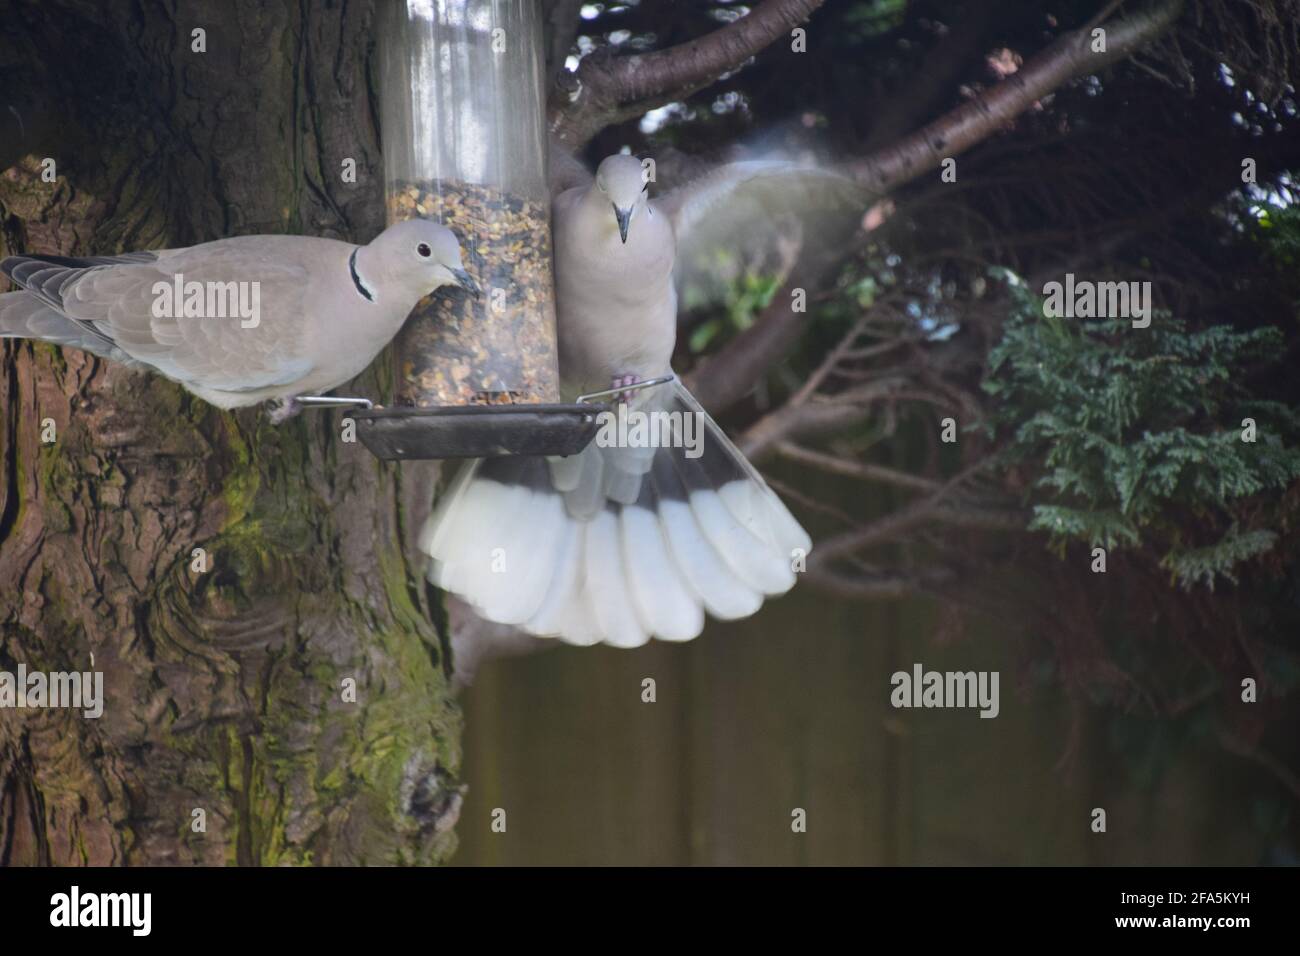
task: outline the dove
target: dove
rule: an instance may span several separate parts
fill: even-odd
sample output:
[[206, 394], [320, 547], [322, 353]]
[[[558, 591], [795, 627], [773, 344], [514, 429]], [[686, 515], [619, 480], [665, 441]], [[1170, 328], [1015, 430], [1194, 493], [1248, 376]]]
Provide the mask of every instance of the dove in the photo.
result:
[[232, 409], [270, 401], [277, 403], [270, 417], [276, 424], [298, 411], [297, 398], [329, 391], [357, 376], [396, 334], [419, 299], [450, 283], [478, 295], [477, 285], [464, 268], [456, 236], [441, 224], [415, 219], [393, 224], [366, 246], [317, 237], [263, 235], [228, 238], [187, 248], [87, 257], [16, 255], [0, 260], [0, 271], [21, 289], [0, 296], [0, 337], [31, 338], [77, 348], [131, 367], [152, 369], [220, 409]]
[[[672, 372], [670, 363], [676, 339], [678, 250], [684, 239], [747, 188], [765, 189], [828, 175], [780, 162], [733, 163], [658, 202], [649, 197], [646, 172], [637, 158], [620, 154], [603, 160], [594, 177], [558, 192], [552, 203], [561, 388], [566, 400], [612, 392], [619, 415], [663, 422], [659, 442], [601, 441], [603, 431], [579, 454], [562, 458], [491, 458], [465, 464], [422, 529], [419, 544], [429, 557], [428, 580], [465, 600], [481, 618], [573, 644], [636, 647], [653, 638], [680, 642], [699, 636], [707, 614], [726, 621], [750, 616], [769, 598], [789, 591], [812, 544], [806, 531]], [[703, 441], [688, 441], [694, 422]]]

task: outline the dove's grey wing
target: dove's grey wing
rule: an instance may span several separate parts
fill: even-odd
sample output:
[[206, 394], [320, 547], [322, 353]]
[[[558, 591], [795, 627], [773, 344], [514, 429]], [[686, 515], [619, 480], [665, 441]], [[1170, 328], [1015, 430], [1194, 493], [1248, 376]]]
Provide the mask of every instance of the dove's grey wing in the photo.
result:
[[[250, 391], [292, 383], [310, 371], [312, 363], [304, 353], [305, 323], [303, 300], [312, 281], [308, 264], [283, 237], [241, 237], [158, 254], [140, 253], [122, 257], [12, 257], [3, 263], [4, 272], [56, 312], [92, 331], [130, 358], [145, 363], [177, 381], [217, 391]], [[155, 309], [162, 287], [175, 287], [178, 275], [183, 283], [217, 284], [227, 293], [226, 316], [184, 316], [183, 299], [168, 310]], [[246, 327], [230, 296], [239, 292], [231, 283], [257, 283], [260, 312], [256, 326]]]
[[115, 347], [114, 343], [90, 326], [66, 317], [48, 305], [40, 298], [24, 291], [0, 295], [0, 338], [16, 337], [42, 340], [64, 347], [73, 347], [128, 365], [139, 364]]
[[866, 204], [867, 194], [850, 179], [828, 168], [782, 160], [754, 160], [725, 164], [655, 200], [656, 208], [670, 217], [677, 240], [677, 258], [674, 271], [679, 297], [686, 309], [722, 299], [729, 285], [747, 272], [773, 274], [783, 280], [806, 245], [814, 242], [833, 247], [843, 243], [857, 226]]
[[158, 253], [138, 252], [116, 256], [74, 257], [50, 256], [13, 256], [0, 260], [0, 272], [24, 290], [0, 296], [0, 337], [17, 337], [39, 339], [63, 346], [75, 347], [130, 365], [138, 364], [115, 346], [112, 340], [87, 323], [77, 321], [60, 312], [60, 291], [64, 283], [75, 276], [79, 270], [154, 261]]

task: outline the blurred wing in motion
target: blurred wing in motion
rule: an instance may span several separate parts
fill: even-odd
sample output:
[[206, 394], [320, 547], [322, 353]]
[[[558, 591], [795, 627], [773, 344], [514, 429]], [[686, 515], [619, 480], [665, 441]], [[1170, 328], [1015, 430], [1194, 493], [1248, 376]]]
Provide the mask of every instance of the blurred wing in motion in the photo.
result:
[[655, 201], [656, 210], [670, 216], [678, 243], [674, 277], [680, 302], [687, 309], [725, 300], [728, 291], [745, 275], [768, 275], [783, 280], [806, 250], [841, 246], [857, 227], [868, 201], [867, 193], [844, 175], [817, 165], [772, 159], [735, 162], [720, 166], [688, 184], [672, 190]]

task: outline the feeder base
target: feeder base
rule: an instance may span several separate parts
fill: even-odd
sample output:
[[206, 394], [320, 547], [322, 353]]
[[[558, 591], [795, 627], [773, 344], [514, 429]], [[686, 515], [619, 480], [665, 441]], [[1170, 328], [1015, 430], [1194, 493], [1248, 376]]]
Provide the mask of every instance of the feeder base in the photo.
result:
[[352, 414], [362, 441], [375, 456], [388, 460], [415, 460], [498, 457], [513, 455], [565, 456], [582, 452], [598, 431], [598, 415], [609, 407], [600, 403], [564, 404], [375, 408], [360, 410]]

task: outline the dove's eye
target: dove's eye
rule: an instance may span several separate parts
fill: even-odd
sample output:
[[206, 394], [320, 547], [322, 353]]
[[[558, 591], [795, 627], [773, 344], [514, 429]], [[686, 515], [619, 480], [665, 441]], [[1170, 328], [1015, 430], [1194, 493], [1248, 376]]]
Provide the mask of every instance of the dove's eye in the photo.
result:
[[431, 249], [429, 245], [425, 243], [420, 243], [417, 247], [417, 253], [422, 257], [427, 258], [431, 256]]

